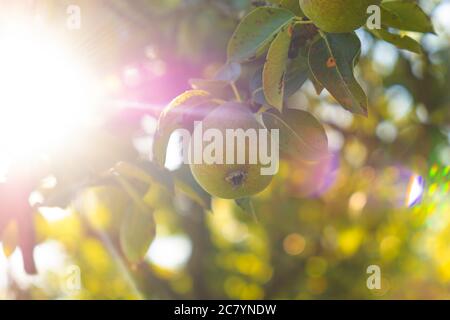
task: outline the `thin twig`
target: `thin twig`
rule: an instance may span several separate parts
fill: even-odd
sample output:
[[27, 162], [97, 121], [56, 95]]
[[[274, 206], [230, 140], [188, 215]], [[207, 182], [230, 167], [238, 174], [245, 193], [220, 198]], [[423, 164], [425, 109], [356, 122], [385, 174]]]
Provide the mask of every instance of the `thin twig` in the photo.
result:
[[108, 235], [104, 232], [96, 232], [96, 233], [112, 257], [117, 266], [122, 273], [126, 281], [130, 287], [133, 293], [141, 300], [145, 300], [144, 296], [138, 288], [138, 286], [129, 269], [119, 253], [115, 247], [112, 243]]
[[240, 94], [235, 83], [236, 82], [231, 82], [230, 84], [234, 94], [238, 102], [242, 102], [242, 99]]

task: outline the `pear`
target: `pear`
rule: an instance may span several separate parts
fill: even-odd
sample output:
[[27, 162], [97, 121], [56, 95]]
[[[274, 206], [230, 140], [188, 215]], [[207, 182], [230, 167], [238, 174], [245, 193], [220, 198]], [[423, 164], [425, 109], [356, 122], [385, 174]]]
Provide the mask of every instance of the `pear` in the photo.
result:
[[[262, 165], [258, 156], [256, 163], [249, 162], [249, 152], [256, 152], [249, 150], [249, 139], [246, 139], [244, 143], [239, 144], [237, 139], [227, 139], [227, 131], [241, 129], [245, 131], [249, 129], [256, 129], [257, 133], [264, 128], [257, 120], [247, 105], [233, 102], [228, 102], [218, 107], [206, 116], [201, 123], [203, 132], [213, 129], [223, 137], [223, 144], [221, 149], [223, 156], [221, 163], [205, 163], [195, 164], [191, 162], [190, 166], [192, 174], [201, 187], [210, 194], [217, 197], [227, 199], [237, 199], [249, 197], [262, 191], [269, 185], [272, 179], [272, 175], [262, 175], [261, 171]], [[227, 164], [226, 158], [227, 154], [227, 146], [231, 141], [228, 140], [234, 140], [234, 160], [231, 164]], [[195, 132], [190, 142], [190, 150], [194, 152], [194, 145], [202, 142], [203, 150], [212, 142], [196, 141]], [[242, 148], [245, 143], [245, 162], [241, 164], [238, 163], [237, 158], [238, 148]], [[270, 152], [270, 139], [266, 135], [268, 147], [268, 152]], [[259, 133], [258, 135], [258, 153], [259, 155]]]
[[367, 17], [368, 19], [367, 8], [371, 5], [376, 5], [380, 4], [381, 0], [300, 0], [300, 6], [306, 16], [318, 27], [325, 32], [334, 33], [342, 33], [354, 31], [366, 23]]

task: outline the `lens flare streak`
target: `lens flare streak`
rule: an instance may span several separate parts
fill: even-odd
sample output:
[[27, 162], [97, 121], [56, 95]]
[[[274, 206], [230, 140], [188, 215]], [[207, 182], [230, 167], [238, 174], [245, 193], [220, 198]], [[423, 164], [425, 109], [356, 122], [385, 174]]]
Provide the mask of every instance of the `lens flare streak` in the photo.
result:
[[420, 203], [422, 199], [425, 187], [425, 181], [423, 177], [419, 175], [415, 174], [413, 174], [410, 178], [409, 184], [408, 185], [406, 197], [405, 201], [405, 205], [410, 208]]

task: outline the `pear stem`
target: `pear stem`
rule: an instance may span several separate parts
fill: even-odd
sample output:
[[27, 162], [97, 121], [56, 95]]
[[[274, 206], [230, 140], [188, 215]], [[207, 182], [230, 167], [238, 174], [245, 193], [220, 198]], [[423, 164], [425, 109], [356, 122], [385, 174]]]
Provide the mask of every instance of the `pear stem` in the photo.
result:
[[231, 87], [236, 98], [238, 102], [242, 102], [242, 99], [240, 94], [234, 81], [230, 83]]

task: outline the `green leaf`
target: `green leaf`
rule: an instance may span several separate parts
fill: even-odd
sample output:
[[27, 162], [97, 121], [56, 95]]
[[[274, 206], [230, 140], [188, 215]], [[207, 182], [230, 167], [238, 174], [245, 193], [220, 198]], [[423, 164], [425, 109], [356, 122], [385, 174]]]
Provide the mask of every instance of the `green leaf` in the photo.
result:
[[114, 173], [114, 177], [119, 184], [122, 188], [129, 196], [136, 206], [138, 206], [140, 210], [145, 211], [147, 210], [147, 204], [143, 201], [142, 197], [138, 191], [134, 188], [132, 184], [129, 183], [127, 179], [123, 178], [120, 174]]
[[296, 58], [292, 59], [290, 63], [288, 64], [288, 68], [285, 79], [285, 90], [284, 95], [286, 99], [295, 93], [301, 88], [308, 78], [309, 69], [308, 62], [308, 52], [306, 47], [303, 47], [299, 53]]
[[[288, 66], [285, 78], [285, 83], [284, 98], [288, 98], [300, 89], [308, 78], [309, 70], [307, 52], [305, 47], [296, 58], [288, 62]], [[266, 100], [262, 86], [262, 77], [263, 67], [257, 70], [253, 76], [250, 82], [250, 89], [252, 93], [252, 101], [258, 104], [264, 105], [268, 104]]]
[[321, 37], [311, 45], [309, 53], [309, 63], [311, 71], [317, 81], [330, 92], [331, 95], [344, 107], [350, 111], [357, 114], [367, 115], [368, 102], [366, 95], [354, 76], [354, 67], [359, 57], [361, 49], [361, 44], [359, 39], [355, 33], [347, 33], [333, 34], [323, 33]]
[[388, 31], [384, 29], [380, 29], [378, 30], [370, 30], [370, 32], [380, 39], [388, 42], [394, 45], [400, 49], [404, 49], [418, 54], [422, 54], [422, 49], [421, 45], [417, 41], [406, 35], [395, 34]]
[[262, 79], [263, 65], [262, 67], [257, 69], [250, 81], [250, 89], [252, 97], [251, 97], [253, 102], [258, 104], [263, 105], [267, 104], [262, 86]]
[[173, 191], [174, 187], [172, 177], [169, 171], [161, 168], [154, 164], [150, 162], [140, 163], [134, 163], [121, 161], [114, 166], [113, 172], [122, 176], [127, 179], [133, 179], [141, 182], [147, 185], [151, 185], [155, 183], [164, 187], [169, 191]]
[[282, 28], [291, 22], [295, 16], [291, 11], [282, 8], [264, 7], [259, 7], [249, 13], [240, 23], [232, 36], [228, 45], [227, 53], [229, 62], [244, 62], [252, 59], [262, 52], [270, 43]]
[[173, 100], [162, 112], [159, 119], [156, 133], [154, 137], [153, 148], [153, 156], [157, 164], [163, 167], [165, 163], [167, 145], [171, 135], [176, 129], [185, 128], [191, 130], [194, 121], [202, 119], [208, 111], [214, 108], [214, 105], [211, 94], [203, 90], [190, 90], [182, 94]]
[[120, 243], [121, 249], [128, 261], [135, 264], [141, 262], [144, 258], [156, 234], [156, 226], [153, 215], [153, 210], [148, 207], [144, 212], [139, 206], [133, 205], [125, 215], [120, 228]]
[[311, 71], [309, 73], [309, 78], [312, 83], [317, 94], [318, 95], [319, 95], [323, 92], [324, 88], [322, 84], [318, 82]]
[[281, 0], [280, 3], [280, 7], [287, 9], [291, 11], [297, 15], [303, 17], [304, 15], [303, 11], [301, 10], [300, 5], [298, 0]]
[[294, 109], [286, 109], [282, 114], [270, 111], [262, 114], [264, 123], [268, 129], [280, 129], [280, 150], [289, 155], [300, 158], [307, 161], [314, 161], [328, 156], [328, 141], [326, 133], [320, 122], [316, 119], [308, 112]]
[[256, 213], [254, 209], [253, 203], [251, 199], [252, 198], [247, 197], [247, 198], [236, 199], [235, 201], [236, 205], [242, 209], [245, 213], [252, 215], [256, 222], [258, 221]]
[[400, 0], [398, 1], [388, 1], [382, 3], [382, 23], [387, 26], [403, 30], [428, 33], [427, 32], [434, 33], [434, 29], [430, 19], [426, 13], [421, 8], [416, 2], [408, 0]]
[[211, 197], [196, 181], [191, 172], [189, 165], [183, 165], [174, 172], [174, 180], [176, 188], [181, 191], [202, 207], [205, 209], [210, 210], [211, 208]]
[[276, 37], [269, 49], [263, 71], [263, 88], [266, 101], [272, 106], [281, 111], [283, 107], [285, 80], [286, 67], [291, 39], [291, 28], [287, 25]]
[[123, 219], [119, 235], [121, 248], [128, 261], [132, 263], [138, 263], [142, 261], [152, 242], [156, 234], [156, 226], [153, 214], [153, 209], [144, 201], [139, 193], [127, 180], [116, 174], [115, 177], [118, 182], [129, 196], [133, 202], [129, 212], [126, 213]]

